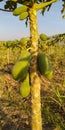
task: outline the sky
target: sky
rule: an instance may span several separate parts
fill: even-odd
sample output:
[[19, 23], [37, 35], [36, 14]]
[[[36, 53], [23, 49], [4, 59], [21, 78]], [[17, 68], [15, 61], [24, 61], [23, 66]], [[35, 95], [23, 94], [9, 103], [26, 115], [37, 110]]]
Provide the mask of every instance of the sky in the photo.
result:
[[[40, 13], [40, 12], [37, 13], [38, 27], [38, 32], [39, 34], [44, 33], [49, 36], [52, 36], [53, 35], [65, 33], [65, 19], [62, 19], [61, 11], [62, 7], [62, 3], [61, 0], [59, 2], [55, 2], [52, 6], [50, 10], [51, 11], [46, 11], [43, 17]], [[17, 15], [17, 17], [15, 16], [13, 16], [13, 14], [9, 12], [8, 13], [6, 12], [0, 11], [0, 41], [5, 40], [14, 40], [18, 39], [18, 40], [25, 36], [30, 36], [29, 25], [29, 23], [27, 28], [26, 29], [25, 20], [24, 21], [20, 21]], [[2, 6], [1, 2], [0, 4], [0, 8]]]

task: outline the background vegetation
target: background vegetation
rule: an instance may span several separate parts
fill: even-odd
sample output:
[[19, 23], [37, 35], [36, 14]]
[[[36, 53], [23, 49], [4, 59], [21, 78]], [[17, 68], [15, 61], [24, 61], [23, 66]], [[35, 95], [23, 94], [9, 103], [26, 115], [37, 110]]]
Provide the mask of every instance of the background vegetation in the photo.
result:
[[[1, 41], [0, 44], [0, 130], [30, 130], [30, 120], [31, 116], [30, 107], [30, 96], [26, 98], [22, 99], [19, 92], [19, 81], [14, 80], [12, 77], [11, 72], [14, 64], [17, 60], [21, 52], [21, 50], [26, 49], [28, 49], [30, 46], [30, 41], [28, 37], [24, 37], [19, 40], [9, 41]], [[41, 39], [41, 35], [39, 35], [39, 51], [45, 51], [45, 52], [49, 57], [53, 66], [54, 72], [54, 78], [50, 81], [45, 77], [40, 76], [41, 80], [41, 91], [42, 109], [42, 113], [43, 125], [45, 129], [46, 130], [65, 130], [65, 34], [54, 35], [54, 36], [49, 37], [43, 34]]]

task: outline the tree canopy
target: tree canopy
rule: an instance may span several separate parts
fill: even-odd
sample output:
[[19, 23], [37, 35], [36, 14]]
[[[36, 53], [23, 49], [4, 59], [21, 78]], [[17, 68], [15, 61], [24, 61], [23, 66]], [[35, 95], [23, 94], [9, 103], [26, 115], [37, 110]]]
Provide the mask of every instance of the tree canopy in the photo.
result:
[[[20, 4], [25, 5], [30, 7], [34, 5], [32, 4], [38, 4], [39, 5], [43, 3], [49, 2], [52, 0], [7, 0], [3, 1], [5, 0], [0, 0], [1, 3], [3, 3], [3, 7], [2, 8], [0, 7], [1, 12], [2, 11], [11, 12]], [[65, 0], [62, 0], [62, 8], [61, 13], [63, 14], [63, 18], [65, 18]], [[41, 11], [42, 13], [43, 15], [46, 10], [49, 11], [50, 8], [52, 4], [52, 3], [46, 7], [43, 7]], [[53, 0], [53, 1], [54, 1], [55, 0]]]

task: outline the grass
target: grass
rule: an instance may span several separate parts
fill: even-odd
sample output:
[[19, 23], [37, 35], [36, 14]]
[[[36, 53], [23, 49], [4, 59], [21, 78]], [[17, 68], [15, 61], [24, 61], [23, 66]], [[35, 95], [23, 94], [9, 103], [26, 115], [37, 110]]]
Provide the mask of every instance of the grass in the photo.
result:
[[[30, 130], [30, 118], [31, 114], [30, 109], [30, 96], [25, 99], [25, 97], [23, 100], [19, 93], [19, 82], [13, 79], [11, 73], [12, 68], [17, 59], [20, 54], [21, 51], [20, 48], [16, 47], [12, 49], [11, 47], [9, 51], [2, 45], [0, 45], [0, 83], [0, 130]], [[54, 76], [53, 80], [50, 81], [45, 78], [46, 77], [42, 78], [41, 76], [42, 85], [41, 83], [41, 92], [42, 110], [42, 117], [43, 125], [45, 130], [65, 130], [65, 46], [55, 45], [57, 44], [48, 46], [46, 50], [45, 51], [46, 53], [49, 57], [53, 66], [54, 72]], [[42, 49], [41, 51], [43, 51]]]

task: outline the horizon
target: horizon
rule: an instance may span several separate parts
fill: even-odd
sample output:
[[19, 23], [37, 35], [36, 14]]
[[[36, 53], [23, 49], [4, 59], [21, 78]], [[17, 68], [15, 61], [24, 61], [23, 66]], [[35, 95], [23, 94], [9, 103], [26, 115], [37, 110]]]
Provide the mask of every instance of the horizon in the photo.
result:
[[[0, 42], [2, 42], [13, 41], [18, 40], [18, 41], [22, 39], [10, 39], [8, 40], [0, 40]], [[58, 34], [57, 34], [49, 36], [47, 35], [49, 38], [52, 37], [59, 35], [65, 35], [65, 33], [60, 33]], [[25, 36], [23, 37], [28, 37], [29, 39], [29, 36]], [[43, 34], [44, 34], [44, 33], [40, 33]], [[22, 36], [21, 38], [23, 38]], [[40, 34], [39, 33], [39, 35], [40, 35]], [[45, 34], [45, 35], [46, 35], [47, 34]]]

